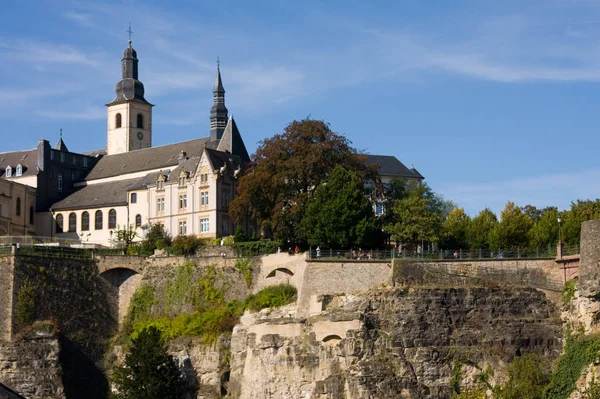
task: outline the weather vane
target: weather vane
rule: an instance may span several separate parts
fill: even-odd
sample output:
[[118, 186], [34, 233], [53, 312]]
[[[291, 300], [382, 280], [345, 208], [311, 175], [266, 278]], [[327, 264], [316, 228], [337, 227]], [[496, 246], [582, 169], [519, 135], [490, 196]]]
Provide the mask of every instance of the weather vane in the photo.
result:
[[131, 45], [131, 39], [133, 32], [131, 29], [131, 23], [129, 23], [129, 28], [127, 32], [128, 32], [129, 36], [129, 42]]

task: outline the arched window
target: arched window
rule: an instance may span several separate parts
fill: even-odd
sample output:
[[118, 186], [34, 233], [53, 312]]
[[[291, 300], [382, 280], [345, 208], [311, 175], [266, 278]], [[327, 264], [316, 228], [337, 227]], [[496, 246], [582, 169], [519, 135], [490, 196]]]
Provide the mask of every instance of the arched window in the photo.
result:
[[74, 213], [70, 213], [69, 216], [69, 227], [68, 231], [71, 232], [75, 232], [76, 230], [76, 214]]
[[137, 128], [139, 128], [143, 129], [143, 116], [142, 114], [138, 114], [137, 117]]
[[22, 176], [23, 169], [21, 164], [17, 165], [16, 170], [16, 176]]
[[135, 222], [135, 226], [137, 227], [141, 227], [142, 223], [142, 219], [141, 215], [137, 214], [139, 215], [136, 215]]
[[29, 222], [32, 226], [34, 223], [34, 215], [35, 211], [33, 206], [31, 206], [29, 212]]
[[81, 230], [84, 231], [88, 231], [89, 229], [89, 213], [86, 211], [85, 210], [82, 214], [81, 221]]
[[56, 217], [56, 233], [62, 233], [63, 231], [63, 222], [64, 224], [63, 216], [62, 214], [58, 214]]
[[95, 214], [95, 230], [102, 230], [103, 226], [103, 216], [102, 211], [98, 210]]
[[120, 113], [117, 113], [115, 117], [115, 128], [121, 128], [122, 126], [122, 117]]
[[21, 200], [19, 196], [16, 201], [16, 216], [20, 216], [21, 214]]
[[117, 225], [116, 220], [116, 211], [113, 209], [112, 208], [109, 212], [109, 222], [108, 228], [111, 229], [115, 229]]
[[12, 177], [12, 168], [13, 167], [9, 166], [6, 168], [5, 175], [7, 177]]

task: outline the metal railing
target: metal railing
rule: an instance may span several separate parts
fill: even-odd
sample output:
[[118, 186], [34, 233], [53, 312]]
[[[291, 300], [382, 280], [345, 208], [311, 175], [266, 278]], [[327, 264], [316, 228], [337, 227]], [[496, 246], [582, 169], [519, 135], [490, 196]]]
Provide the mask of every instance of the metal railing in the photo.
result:
[[93, 259], [93, 250], [76, 248], [52, 246], [23, 245], [18, 247], [17, 252], [19, 255], [23, 255], [43, 257], [61, 258], [82, 259]]
[[0, 236], [0, 246], [17, 244], [25, 246], [46, 246], [63, 247], [86, 248], [93, 248], [98, 246], [96, 244], [84, 243], [77, 240], [54, 237], [24, 236]]
[[[556, 258], [557, 254], [556, 247], [547, 247], [545, 248], [513, 248], [493, 250], [487, 249], [460, 249], [456, 250], [446, 249], [440, 249], [421, 252], [395, 249], [385, 250], [345, 250], [326, 248], [311, 248], [308, 252], [307, 259], [314, 260], [342, 260], [369, 261], [397, 259], [418, 260], [473, 260], [486, 259], [490, 260], [495, 259], [549, 259]], [[579, 254], [580, 249], [579, 246], [563, 246], [563, 256], [568, 255]]]

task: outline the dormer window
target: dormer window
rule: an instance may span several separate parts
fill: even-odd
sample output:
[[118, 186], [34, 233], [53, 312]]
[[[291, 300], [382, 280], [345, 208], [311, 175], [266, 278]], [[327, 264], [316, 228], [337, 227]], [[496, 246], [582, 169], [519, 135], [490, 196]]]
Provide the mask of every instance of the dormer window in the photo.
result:
[[22, 176], [23, 170], [22, 166], [19, 164], [18, 166], [17, 164], [16, 171], [16, 176]]
[[12, 177], [12, 167], [10, 166], [9, 165], [6, 169], [5, 176], [8, 177]]
[[159, 177], [157, 178], [156, 187], [157, 185], [157, 190], [164, 190], [164, 175], [159, 175]]

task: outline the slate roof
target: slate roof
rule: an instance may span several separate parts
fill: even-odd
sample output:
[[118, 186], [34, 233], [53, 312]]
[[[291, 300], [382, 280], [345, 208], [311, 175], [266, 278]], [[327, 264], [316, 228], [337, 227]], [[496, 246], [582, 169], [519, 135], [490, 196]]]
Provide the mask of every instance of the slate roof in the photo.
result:
[[227, 165], [227, 170], [231, 173], [238, 168], [242, 164], [242, 160], [239, 156], [232, 154], [210, 149], [206, 151], [212, 165], [215, 169], [219, 169], [224, 166]]
[[[168, 181], [171, 183], [178, 183], [177, 179], [179, 175], [182, 170], [191, 174], [193, 174], [197, 169], [198, 165], [200, 162], [201, 157], [197, 156], [198, 157], [192, 157], [188, 159], [183, 162], [177, 167], [170, 172]], [[153, 182], [151, 183], [155, 183], [156, 177], [158, 177], [158, 173], [157, 173]]]
[[62, 151], [68, 152], [66, 145], [62, 139], [62, 137], [60, 137], [59, 140], [55, 146], [54, 149]]
[[92, 170], [87, 176], [85, 180], [93, 180], [111, 177], [148, 170], [166, 168], [178, 165], [179, 161], [179, 154], [184, 150], [189, 157], [201, 156], [205, 146], [210, 147], [218, 143], [208, 143], [209, 138], [201, 138], [193, 140], [167, 145], [136, 150], [114, 155], [106, 155], [99, 159], [97, 163]]
[[30, 150], [10, 152], [0, 153], [0, 177], [6, 177], [5, 172], [8, 166], [12, 167], [12, 178], [16, 178], [16, 166], [21, 163], [23, 169], [22, 177], [37, 175], [37, 156], [38, 152], [37, 149]]
[[232, 154], [239, 155], [244, 162], [249, 162], [250, 158], [240, 133], [233, 117], [230, 117], [226, 127], [220, 140], [217, 150], [225, 152], [228, 151]]
[[373, 155], [367, 154], [365, 162], [368, 166], [375, 164], [379, 165], [378, 171], [381, 176], [390, 176], [423, 179], [423, 176], [414, 169], [412, 170], [408, 168], [394, 156], [378, 155]]
[[56, 211], [65, 210], [71, 210], [89, 208], [95, 208], [113, 206], [123, 206], [128, 204], [128, 192], [134, 190], [145, 188], [145, 185], [154, 180], [159, 173], [153, 173], [140, 178], [94, 184], [81, 187], [76, 187], [75, 191], [60, 201], [53, 204], [51, 208]]

